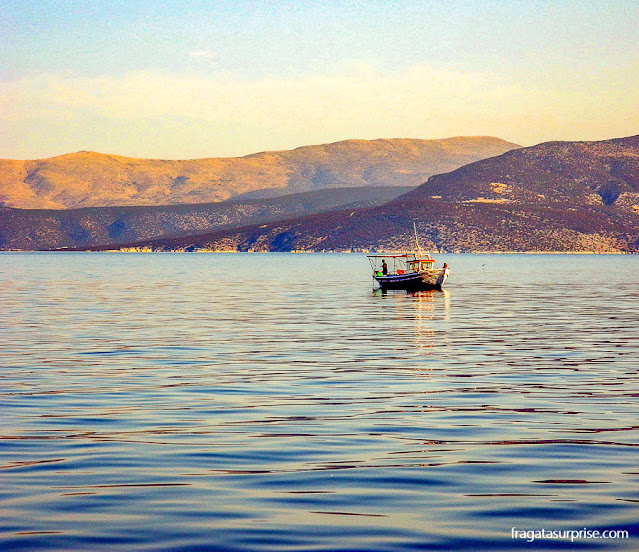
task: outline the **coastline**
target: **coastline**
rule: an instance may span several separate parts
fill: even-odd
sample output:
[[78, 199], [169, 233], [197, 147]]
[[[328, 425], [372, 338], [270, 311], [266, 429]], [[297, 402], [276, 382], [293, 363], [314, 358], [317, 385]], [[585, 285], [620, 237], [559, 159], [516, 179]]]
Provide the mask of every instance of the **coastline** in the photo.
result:
[[[187, 250], [183, 249], [167, 250], [144, 248], [98, 249], [63, 248], [65, 249], [37, 250], [26, 250], [16, 249], [0, 250], [0, 254], [11, 253], [134, 253], [173, 254], [177, 253], [238, 254], [322, 254], [330, 255], [339, 254], [363, 254], [374, 253], [391, 255], [406, 253], [402, 250], [310, 250], [272, 251], [258, 250], [241, 251], [237, 250], [222, 250], [200, 249]], [[433, 255], [564, 255], [635, 255], [639, 252], [625, 251], [500, 251], [496, 250], [486, 251], [466, 251], [424, 250], [424, 252]]]

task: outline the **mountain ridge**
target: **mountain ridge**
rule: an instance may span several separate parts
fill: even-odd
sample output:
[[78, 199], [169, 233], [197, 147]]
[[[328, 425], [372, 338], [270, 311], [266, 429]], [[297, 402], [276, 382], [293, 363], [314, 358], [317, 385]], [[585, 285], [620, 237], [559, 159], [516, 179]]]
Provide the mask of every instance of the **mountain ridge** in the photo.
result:
[[337, 211], [232, 230], [171, 240], [158, 240], [129, 245], [155, 250], [283, 251], [298, 250], [403, 250], [411, 248], [412, 224], [415, 220], [425, 248], [434, 251], [470, 252], [487, 251], [564, 251], [639, 252], [639, 136], [608, 140], [584, 142], [550, 142], [510, 151], [495, 157], [474, 162], [447, 173], [432, 176], [421, 186], [380, 206], [355, 210]]
[[62, 209], [103, 206], [196, 204], [227, 200], [233, 197], [263, 191], [266, 196], [282, 195], [334, 187], [371, 186], [417, 186], [433, 174], [450, 171], [469, 162], [499, 154], [519, 146], [498, 138], [481, 137], [455, 137], [437, 140], [403, 139], [350, 140], [286, 150], [259, 152], [242, 157], [212, 158], [178, 160], [144, 159], [87, 151], [74, 152], [46, 159], [28, 160], [0, 160], [0, 204], [6, 207]]
[[174, 237], [267, 222], [307, 214], [347, 208], [351, 209], [382, 204], [407, 191], [409, 187], [377, 187], [338, 188], [299, 193], [267, 199], [233, 199], [223, 202], [190, 205], [150, 206], [87, 207], [69, 210], [0, 208], [0, 250], [35, 250], [77, 247], [94, 247], [105, 243], [112, 247], [122, 243], [145, 239]]

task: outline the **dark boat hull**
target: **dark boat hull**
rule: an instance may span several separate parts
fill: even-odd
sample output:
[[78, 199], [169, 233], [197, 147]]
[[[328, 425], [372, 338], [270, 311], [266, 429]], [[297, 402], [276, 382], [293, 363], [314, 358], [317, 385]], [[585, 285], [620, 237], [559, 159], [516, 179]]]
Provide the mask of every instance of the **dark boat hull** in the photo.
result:
[[411, 273], [410, 274], [398, 275], [374, 276], [374, 278], [378, 283], [382, 290], [406, 290], [410, 291], [433, 290], [441, 290], [442, 288], [441, 284], [433, 282], [431, 278], [425, 278], [423, 273]]

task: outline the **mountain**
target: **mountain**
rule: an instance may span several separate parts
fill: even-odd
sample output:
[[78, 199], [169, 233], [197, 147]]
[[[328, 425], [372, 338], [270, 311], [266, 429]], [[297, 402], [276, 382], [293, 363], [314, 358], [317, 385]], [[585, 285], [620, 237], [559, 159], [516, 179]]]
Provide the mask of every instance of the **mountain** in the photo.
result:
[[90, 152], [79, 152], [41, 160], [0, 160], [0, 206], [20, 208], [65, 209], [87, 207], [132, 205], [136, 206], [188, 204], [222, 201], [235, 197], [254, 199], [329, 188], [360, 186], [417, 186], [431, 175], [452, 170], [468, 163], [503, 153], [519, 146], [497, 138], [487, 137], [457, 137], [439, 140], [397, 139], [381, 140], [350, 140], [324, 145], [302, 147], [287, 151], [262, 152], [238, 158], [214, 158], [176, 161], [140, 159]]
[[449, 173], [435, 176], [415, 192], [416, 197], [425, 195], [440, 196], [444, 199], [455, 201], [485, 200], [523, 203], [573, 204], [583, 208], [590, 206], [611, 206], [633, 211], [633, 206], [639, 202], [639, 136], [594, 142], [550, 142], [509, 152], [495, 158], [471, 164]]
[[352, 209], [382, 204], [408, 191], [410, 187], [390, 186], [329, 189], [281, 196], [272, 199], [234, 200], [206, 204], [133, 207], [97, 207], [65, 210], [23, 209], [0, 207], [0, 250], [14, 249], [33, 250], [78, 247], [91, 247], [103, 244], [118, 244], [146, 239], [194, 234], [264, 222], [343, 208]]
[[448, 173], [433, 176], [423, 185], [381, 206], [318, 214], [306, 217], [197, 236], [132, 244], [153, 249], [190, 249], [283, 251], [292, 250], [402, 250], [412, 246], [412, 222], [416, 222], [424, 247], [431, 250], [460, 251], [566, 251], [639, 252], [639, 136], [594, 142], [550, 142], [527, 148], [513, 150], [496, 157], [472, 163]]

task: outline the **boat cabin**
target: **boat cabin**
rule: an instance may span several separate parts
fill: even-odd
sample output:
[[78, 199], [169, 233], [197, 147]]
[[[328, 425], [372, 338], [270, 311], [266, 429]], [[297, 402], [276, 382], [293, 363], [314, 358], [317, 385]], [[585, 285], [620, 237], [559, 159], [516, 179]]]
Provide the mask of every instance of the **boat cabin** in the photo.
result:
[[407, 264], [410, 270], [417, 272], [433, 268], [434, 266], [435, 260], [429, 257], [430, 256], [426, 256], [422, 258], [416, 258], [412, 260], [407, 260]]
[[[385, 255], [380, 254], [376, 255], [368, 255], [369, 261], [373, 270], [374, 276], [393, 275], [403, 275], [409, 273], [423, 271], [434, 267], [435, 260], [431, 258], [428, 254], [424, 254], [418, 257], [414, 254], [389, 254]], [[384, 275], [383, 266], [384, 261], [387, 265], [387, 271]]]

